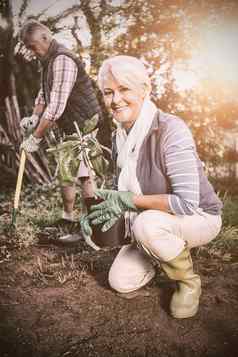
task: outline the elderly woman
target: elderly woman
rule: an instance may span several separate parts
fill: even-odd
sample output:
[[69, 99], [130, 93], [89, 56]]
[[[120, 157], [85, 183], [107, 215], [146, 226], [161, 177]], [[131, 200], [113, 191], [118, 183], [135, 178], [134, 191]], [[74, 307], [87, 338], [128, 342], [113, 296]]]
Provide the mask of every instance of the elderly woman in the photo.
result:
[[92, 207], [86, 221], [82, 225], [82, 230], [86, 235], [91, 233], [90, 226], [96, 224], [103, 224], [102, 230], [106, 231], [123, 215], [130, 215], [131, 233], [134, 239], [133, 243], [122, 247], [111, 267], [109, 274], [109, 282], [111, 287], [122, 294], [134, 291], [144, 286], [154, 277], [155, 272], [152, 258], [159, 262], [161, 267], [171, 280], [177, 281], [177, 288], [172, 297], [170, 308], [172, 316], [176, 318], [185, 318], [192, 317], [197, 313], [201, 291], [201, 283], [199, 275], [194, 273], [190, 249], [208, 243], [217, 236], [221, 227], [221, 203], [208, 180], [203, 170], [203, 166], [198, 156], [192, 134], [183, 120], [178, 117], [163, 112], [150, 100], [151, 84], [146, 70], [142, 62], [132, 56], [117, 56], [104, 61], [99, 71], [98, 82], [103, 94], [106, 106], [110, 109], [117, 124], [117, 128], [114, 138], [114, 159], [116, 163], [116, 171], [118, 179], [118, 190], [96, 190], [96, 195], [105, 201]]

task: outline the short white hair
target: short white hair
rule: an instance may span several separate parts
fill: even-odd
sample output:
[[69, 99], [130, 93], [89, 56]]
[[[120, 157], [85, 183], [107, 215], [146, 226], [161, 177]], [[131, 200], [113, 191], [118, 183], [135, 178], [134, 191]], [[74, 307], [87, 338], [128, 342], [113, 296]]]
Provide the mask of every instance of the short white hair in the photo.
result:
[[146, 90], [147, 93], [150, 93], [151, 89], [151, 81], [149, 77], [148, 73], [144, 65], [140, 60], [135, 57], [124, 55], [117, 55], [119, 56], [112, 57], [104, 61], [101, 66], [99, 70], [98, 77], [98, 84], [101, 91], [103, 91], [104, 86], [104, 82], [107, 77], [109, 73], [121, 84], [126, 86], [131, 89], [137, 89]]
[[42, 33], [46, 35], [47, 39], [49, 39], [49, 41], [52, 37], [52, 34], [49, 28], [43, 24], [36, 20], [31, 19], [31, 20], [26, 21], [23, 25], [20, 31], [20, 40], [24, 43], [26, 44], [34, 35], [35, 34], [40, 31]]

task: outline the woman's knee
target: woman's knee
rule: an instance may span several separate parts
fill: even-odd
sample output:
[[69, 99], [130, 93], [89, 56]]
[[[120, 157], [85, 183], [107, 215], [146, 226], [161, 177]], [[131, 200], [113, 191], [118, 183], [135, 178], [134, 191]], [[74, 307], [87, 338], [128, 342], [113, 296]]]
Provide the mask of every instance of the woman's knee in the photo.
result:
[[151, 229], [150, 220], [150, 215], [149, 211], [144, 211], [138, 215], [135, 220], [132, 227], [132, 230], [136, 240], [141, 242], [144, 243], [148, 240], [151, 234], [153, 229]]
[[134, 291], [140, 288], [145, 285], [153, 278], [155, 274], [155, 270], [153, 265], [147, 255], [142, 252], [134, 245], [124, 246], [114, 261], [109, 272], [108, 278], [109, 284], [111, 288], [121, 293], [126, 293]]
[[184, 248], [185, 243], [183, 239], [176, 235], [170, 218], [166, 215], [160, 214], [156, 212], [156, 216], [152, 211], [145, 211], [138, 215], [133, 225], [133, 232], [136, 240], [141, 246], [146, 253], [155, 258], [161, 260], [166, 261], [172, 259], [180, 253]]
[[125, 280], [125, 279], [120, 272], [113, 268], [111, 268], [108, 275], [108, 281], [111, 288], [116, 291], [120, 293], [126, 293], [132, 291], [131, 287], [129, 287]]

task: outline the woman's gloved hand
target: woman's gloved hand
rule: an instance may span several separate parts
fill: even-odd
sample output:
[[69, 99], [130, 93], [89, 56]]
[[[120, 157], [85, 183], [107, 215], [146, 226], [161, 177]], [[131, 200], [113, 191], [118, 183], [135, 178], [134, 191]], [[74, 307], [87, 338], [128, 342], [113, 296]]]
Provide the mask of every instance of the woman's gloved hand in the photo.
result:
[[83, 214], [80, 219], [80, 227], [81, 233], [85, 240], [87, 240], [87, 238], [92, 236], [92, 228], [91, 228], [89, 220], [87, 215], [85, 214]]
[[130, 192], [125, 191], [105, 190], [96, 190], [95, 193], [96, 196], [104, 200], [104, 201], [96, 205], [91, 206], [90, 213], [86, 218], [94, 225], [103, 224], [101, 229], [103, 233], [104, 232], [111, 228], [116, 222], [125, 212], [130, 210], [137, 211], [137, 209], [133, 202], [133, 198], [134, 194]]
[[94, 249], [97, 250], [101, 249], [93, 242], [92, 237], [93, 234], [92, 229], [89, 222], [88, 218], [89, 217], [85, 214], [81, 216], [80, 221], [80, 228], [81, 226], [80, 232], [82, 235], [86, 243]]

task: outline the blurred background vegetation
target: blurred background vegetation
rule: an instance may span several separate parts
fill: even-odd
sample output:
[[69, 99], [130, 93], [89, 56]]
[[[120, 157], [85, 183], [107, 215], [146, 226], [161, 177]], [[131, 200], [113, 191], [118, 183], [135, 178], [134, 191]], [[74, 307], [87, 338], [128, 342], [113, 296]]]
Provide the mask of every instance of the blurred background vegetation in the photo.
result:
[[[238, 169], [238, 70], [238, 49], [236, 45], [238, 36], [238, 4], [236, 0], [93, 0], [0, 0], [0, 178], [0, 233], [6, 233], [9, 221], [9, 207], [14, 190], [6, 191], [6, 186], [12, 182], [14, 188], [19, 161], [19, 146], [22, 140], [19, 128], [20, 118], [31, 114], [34, 100], [40, 85], [39, 64], [36, 59], [28, 61], [21, 52], [18, 37], [19, 27], [29, 18], [38, 19], [50, 28], [58, 41], [63, 43], [82, 58], [90, 75], [96, 80], [97, 71], [104, 58], [117, 54], [129, 54], [142, 59], [148, 68], [153, 84], [153, 99], [161, 109], [181, 116], [191, 126], [197, 145], [200, 156], [212, 181], [224, 202], [223, 220], [224, 224], [223, 229], [218, 238], [205, 249], [210, 254], [219, 254], [229, 261], [230, 257], [226, 252], [227, 246], [237, 245], [238, 213], [237, 185]], [[32, 243], [45, 224], [55, 220], [59, 214], [60, 200], [59, 188], [52, 180], [53, 171], [44, 150], [28, 156], [25, 174], [25, 185], [22, 193], [21, 214], [18, 220], [17, 240], [13, 243], [24, 247]], [[105, 133], [111, 129], [109, 118], [105, 112]], [[110, 145], [110, 138], [105, 135], [107, 145]], [[4, 256], [8, 254], [5, 245]], [[80, 200], [78, 206], [80, 210]]]
[[[6, 174], [8, 178], [16, 176], [19, 160], [19, 145], [22, 140], [19, 129], [20, 118], [31, 114], [34, 100], [40, 85], [39, 64], [36, 59], [27, 62], [19, 49], [18, 32], [23, 22], [30, 18], [40, 20], [50, 28], [58, 40], [70, 48], [82, 58], [90, 75], [96, 80], [96, 74], [104, 58], [121, 53], [136, 56], [142, 59], [147, 66], [153, 82], [153, 99], [161, 109], [177, 114], [186, 120], [194, 133], [200, 156], [206, 165], [207, 170], [219, 191], [224, 192], [232, 187], [236, 191], [235, 183], [238, 173], [237, 163], [238, 77], [237, 65], [238, 61], [238, 50], [235, 45], [238, 33], [238, 3], [234, 0], [212, 0], [208, 2], [203, 0], [62, 0], [43, 1], [31, 0], [0, 0], [0, 167], [2, 174]], [[25, 176], [28, 181], [42, 184], [52, 182], [52, 173], [48, 160], [43, 151], [29, 156]], [[105, 119], [105, 132], [108, 132], [109, 121]], [[106, 144], [110, 144], [108, 137]]]

